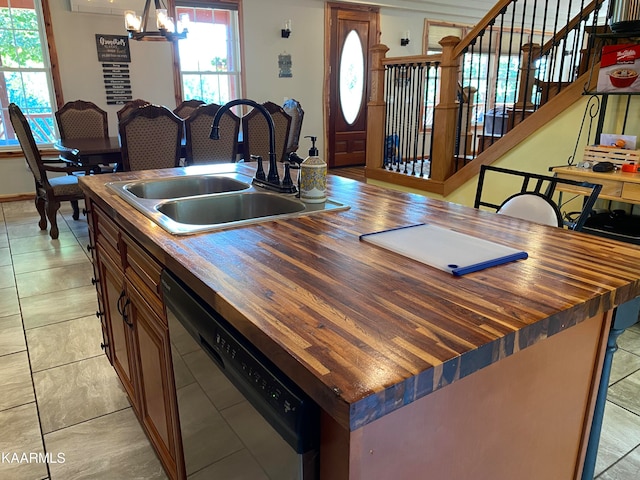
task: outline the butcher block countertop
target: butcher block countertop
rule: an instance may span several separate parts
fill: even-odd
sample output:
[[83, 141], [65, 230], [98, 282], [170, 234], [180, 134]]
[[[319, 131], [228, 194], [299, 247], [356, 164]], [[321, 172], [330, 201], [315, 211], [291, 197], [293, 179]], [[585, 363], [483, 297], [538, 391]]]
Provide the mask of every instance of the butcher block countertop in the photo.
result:
[[[598, 237], [534, 224], [425, 197], [401, 193], [330, 175], [328, 179], [328, 197], [350, 206], [350, 210], [312, 215], [190, 236], [170, 235], [106, 187], [105, 182], [218, 171], [252, 172], [251, 164], [231, 164], [192, 169], [172, 169], [80, 177], [81, 187], [162, 264], [191, 287], [301, 387], [343, 427], [353, 431], [397, 409], [580, 322], [640, 295], [640, 247]], [[458, 277], [360, 240], [359, 235], [419, 223], [431, 224], [528, 252], [528, 258]]]

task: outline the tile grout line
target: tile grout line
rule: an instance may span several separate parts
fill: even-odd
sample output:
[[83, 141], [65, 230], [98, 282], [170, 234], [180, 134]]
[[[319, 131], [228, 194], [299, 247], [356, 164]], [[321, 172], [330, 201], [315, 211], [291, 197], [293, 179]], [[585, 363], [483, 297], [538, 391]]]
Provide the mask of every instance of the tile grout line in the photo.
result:
[[[14, 277], [16, 295], [18, 303], [19, 313], [23, 331], [23, 335], [29, 368], [29, 370], [33, 392], [35, 406], [37, 415], [40, 434], [40, 440], [45, 458], [47, 458], [47, 450], [44, 438], [40, 410], [33, 376], [33, 372], [30, 352], [24, 322], [22, 308], [22, 304], [19, 296], [15, 271], [11, 246], [11, 242], [9, 242], [9, 233], [7, 228], [7, 240], [11, 261], [11, 265]], [[49, 463], [47, 460], [45, 463], [47, 474], [47, 478], [51, 479], [51, 473]], [[6, 215], [4, 215], [4, 205], [3, 207], [3, 216], [6, 226]]]
[[[42, 422], [39, 403], [34, 380], [34, 373], [32, 365], [30, 350], [26, 332], [27, 332], [24, 322], [21, 299], [18, 290], [17, 280], [14, 265], [11, 244], [9, 240], [9, 233], [7, 228], [6, 230], [7, 240], [7, 244], [11, 261], [11, 267], [14, 279], [15, 292], [18, 304], [20, 318], [22, 326], [22, 330], [29, 367], [31, 382], [34, 398], [34, 402], [38, 419], [40, 435], [40, 440], [45, 457], [47, 459], [47, 449], [45, 439], [45, 435], [43, 432]], [[61, 214], [61, 218], [66, 224], [78, 244], [79, 244], [76, 232], [71, 229], [66, 218]], [[44, 478], [52, 480], [52, 478], [49, 461], [45, 462], [47, 474]], [[4, 207], [2, 205], [3, 221], [6, 227], [6, 216], [4, 213]], [[80, 421], [78, 424], [85, 423]], [[55, 324], [63, 322], [55, 322]]]

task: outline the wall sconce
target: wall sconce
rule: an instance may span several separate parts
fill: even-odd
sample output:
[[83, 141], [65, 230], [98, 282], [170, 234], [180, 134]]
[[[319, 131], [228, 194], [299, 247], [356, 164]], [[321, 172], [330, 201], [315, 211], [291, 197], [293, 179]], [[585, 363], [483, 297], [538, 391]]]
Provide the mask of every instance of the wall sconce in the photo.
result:
[[148, 21], [150, 13], [152, 0], [146, 0], [142, 17], [138, 16], [135, 11], [125, 11], [125, 27], [129, 34], [129, 38], [136, 40], [164, 40], [173, 41], [186, 38], [188, 31], [188, 16], [184, 15], [178, 23], [177, 29], [172, 17], [168, 16], [167, 9], [162, 7], [159, 0], [153, 0], [156, 13], [156, 22], [158, 30], [148, 30]]
[[281, 37], [284, 38], [289, 38], [289, 37], [291, 33], [291, 19], [289, 19], [284, 22], [284, 27], [281, 31]]
[[400, 42], [401, 46], [407, 46], [410, 42], [410, 30], [409, 32], [408, 30], [403, 33], [403, 37], [401, 37]]

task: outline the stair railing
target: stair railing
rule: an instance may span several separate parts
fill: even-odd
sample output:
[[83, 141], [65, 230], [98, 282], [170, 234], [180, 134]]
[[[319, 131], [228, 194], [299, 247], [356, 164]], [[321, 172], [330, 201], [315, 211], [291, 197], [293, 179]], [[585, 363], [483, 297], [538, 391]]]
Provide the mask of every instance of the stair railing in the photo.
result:
[[403, 174], [441, 184], [460, 168], [480, 155], [509, 130], [539, 109], [544, 103], [578, 78], [598, 56], [600, 47], [588, 33], [598, 31], [606, 21], [604, 6], [607, 0], [593, 0], [589, 3], [560, 0], [500, 0], [465, 38], [447, 37], [441, 40], [442, 54], [385, 59], [387, 47], [380, 45], [373, 50], [372, 91], [369, 106], [367, 169], [385, 167], [389, 172]]

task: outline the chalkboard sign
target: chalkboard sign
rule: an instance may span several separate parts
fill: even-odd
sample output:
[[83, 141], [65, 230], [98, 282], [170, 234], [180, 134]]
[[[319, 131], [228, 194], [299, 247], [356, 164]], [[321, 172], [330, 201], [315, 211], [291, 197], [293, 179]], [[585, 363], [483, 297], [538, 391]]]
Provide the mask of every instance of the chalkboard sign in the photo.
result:
[[96, 34], [96, 42], [98, 58], [99, 62], [131, 62], [129, 46], [129, 39], [127, 36], [119, 35], [114, 35]]

